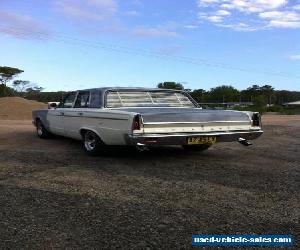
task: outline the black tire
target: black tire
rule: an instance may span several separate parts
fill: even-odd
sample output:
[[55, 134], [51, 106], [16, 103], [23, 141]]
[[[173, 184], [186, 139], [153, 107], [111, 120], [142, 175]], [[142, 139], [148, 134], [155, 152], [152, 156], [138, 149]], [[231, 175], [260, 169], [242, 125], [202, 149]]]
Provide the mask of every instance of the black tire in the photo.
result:
[[184, 145], [182, 146], [185, 150], [190, 151], [204, 151], [208, 149], [208, 148], [212, 146], [208, 144], [201, 144], [199, 145]]
[[95, 156], [99, 155], [105, 151], [105, 145], [103, 142], [95, 132], [88, 130], [82, 133], [82, 138], [84, 151], [89, 155], [91, 156]]
[[52, 135], [44, 126], [42, 122], [40, 121], [42, 120], [37, 120], [36, 123], [36, 129], [38, 137], [43, 139], [47, 139], [51, 137]]

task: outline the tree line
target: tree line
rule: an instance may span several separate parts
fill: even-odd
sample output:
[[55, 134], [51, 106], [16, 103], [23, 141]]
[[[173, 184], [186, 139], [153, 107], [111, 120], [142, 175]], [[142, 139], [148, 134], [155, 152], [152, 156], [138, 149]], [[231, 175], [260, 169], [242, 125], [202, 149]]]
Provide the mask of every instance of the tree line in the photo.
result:
[[266, 104], [273, 105], [271, 104], [280, 105], [287, 102], [300, 101], [300, 91], [276, 90], [270, 85], [262, 85], [254, 84], [246, 89], [244, 90], [239, 90], [229, 85], [222, 85], [209, 89], [211, 90], [199, 89], [185, 89], [181, 83], [171, 82], [164, 82], [157, 85], [158, 88], [171, 89], [184, 90], [188, 92], [198, 103], [217, 103], [240, 102], [262, 102]]
[[[23, 70], [16, 68], [4, 66], [0, 66], [0, 97], [7, 96], [21, 96], [26, 94], [35, 93], [40, 93], [43, 89], [43, 88], [34, 83], [31, 82], [27, 80], [12, 80], [24, 72]], [[7, 85], [10, 84], [10, 86]]]
[[[260, 103], [260, 106], [270, 104], [280, 105], [287, 102], [298, 101], [300, 100], [300, 91], [276, 90], [271, 85], [265, 84], [260, 85], [254, 84], [246, 89], [244, 90], [240, 90], [228, 85], [222, 85], [206, 90], [201, 88], [192, 90], [190, 89], [185, 89], [181, 83], [173, 82], [164, 82], [157, 85], [158, 88], [183, 90], [187, 91], [199, 103], [217, 103], [240, 102], [245, 102]], [[28, 99], [36, 100], [42, 102], [59, 101], [62, 99], [66, 92], [61, 91], [55, 92], [44, 92], [42, 87], [35, 83], [33, 83], [27, 80], [13, 80], [25, 71], [24, 70], [5, 66], [0, 66], [0, 97], [9, 96], [21, 96]]]

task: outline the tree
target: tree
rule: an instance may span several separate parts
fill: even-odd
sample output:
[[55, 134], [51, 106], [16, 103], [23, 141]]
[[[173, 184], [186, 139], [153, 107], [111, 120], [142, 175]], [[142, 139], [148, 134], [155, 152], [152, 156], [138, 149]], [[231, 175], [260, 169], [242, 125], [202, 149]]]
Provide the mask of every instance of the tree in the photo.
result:
[[8, 82], [21, 73], [25, 72], [24, 71], [17, 68], [15, 68], [4, 66], [0, 66], [0, 83], [6, 86]]
[[274, 97], [274, 88], [272, 86], [268, 85], [265, 85], [261, 87], [260, 90], [263, 95], [267, 98], [269, 106], [270, 105], [272, 104], [272, 97]]
[[268, 104], [267, 103], [266, 99], [264, 95], [260, 95], [256, 97], [255, 97], [253, 101], [254, 106], [259, 107], [264, 107]]
[[156, 86], [159, 88], [166, 89], [170, 89], [183, 90], [184, 88], [182, 84], [181, 83], [171, 82], [162, 82], [164, 83], [160, 83]]
[[20, 80], [17, 80], [13, 81], [12, 85], [14, 89], [18, 92], [22, 93], [26, 92], [24, 91], [29, 88], [30, 82], [28, 81]]
[[196, 89], [191, 92], [190, 93], [190, 94], [193, 98], [194, 99], [199, 103], [202, 102], [206, 102], [206, 100], [207, 92], [203, 89]]
[[252, 102], [255, 97], [261, 94], [260, 87], [259, 85], [252, 85], [252, 86], [247, 88], [246, 90], [242, 90], [241, 93], [241, 97], [244, 98], [242, 99], [246, 101], [250, 101]]
[[[45, 89], [42, 87], [36, 86], [32, 89], [35, 89], [33, 90], [39, 93], [43, 91]], [[27, 91], [28, 91], [28, 90], [27, 89]]]
[[258, 95], [260, 96], [256, 96], [253, 100], [253, 103], [256, 111], [261, 112], [259, 113], [264, 113], [266, 111], [266, 107], [267, 103], [266, 99], [264, 95]]
[[211, 89], [209, 94], [210, 96], [209, 98], [211, 102], [230, 102], [239, 101], [239, 97], [240, 95], [238, 90], [231, 86], [223, 85]]
[[34, 87], [30, 87], [26, 89], [26, 92], [29, 93], [35, 93], [36, 94], [41, 92], [41, 90], [42, 92], [44, 88], [43, 87], [33, 86]]
[[12, 96], [15, 95], [15, 91], [11, 88], [6, 86], [7, 85], [1, 84], [0, 85], [0, 97]]

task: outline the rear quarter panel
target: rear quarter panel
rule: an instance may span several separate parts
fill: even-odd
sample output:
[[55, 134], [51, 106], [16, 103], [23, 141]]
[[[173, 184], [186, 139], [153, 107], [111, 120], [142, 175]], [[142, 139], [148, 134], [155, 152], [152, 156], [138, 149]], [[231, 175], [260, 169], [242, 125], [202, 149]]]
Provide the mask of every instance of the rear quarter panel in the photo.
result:
[[125, 136], [133, 131], [131, 131], [132, 126], [132, 122], [134, 115], [133, 113], [117, 111], [107, 110], [103, 109], [103, 110], [72, 109], [65, 112], [65, 132], [66, 136], [71, 137], [75, 139], [81, 139], [82, 136], [81, 133], [84, 130], [90, 130], [96, 133], [106, 145], [126, 145]]
[[45, 127], [45, 128], [49, 129], [49, 123], [47, 119], [47, 117], [49, 110], [33, 110], [32, 113], [32, 120], [34, 123], [35, 125], [36, 120], [39, 119], [40, 119]]

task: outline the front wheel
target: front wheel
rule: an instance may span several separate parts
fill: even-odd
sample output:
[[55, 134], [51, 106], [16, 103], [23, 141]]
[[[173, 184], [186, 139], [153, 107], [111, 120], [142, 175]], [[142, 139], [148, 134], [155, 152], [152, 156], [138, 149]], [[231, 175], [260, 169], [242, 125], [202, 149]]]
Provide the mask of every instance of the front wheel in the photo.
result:
[[201, 144], [199, 145], [184, 145], [182, 146], [185, 150], [190, 151], [204, 151], [206, 150], [210, 147], [212, 146], [209, 144]]
[[91, 131], [87, 131], [83, 133], [83, 147], [85, 151], [88, 155], [95, 156], [100, 154], [104, 149], [105, 144], [102, 141], [97, 134]]

